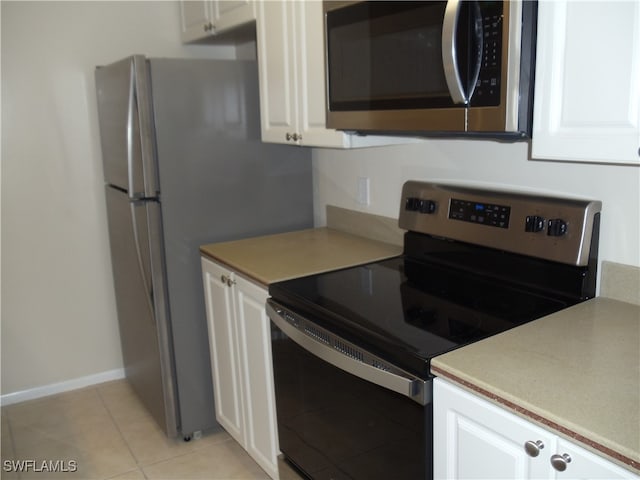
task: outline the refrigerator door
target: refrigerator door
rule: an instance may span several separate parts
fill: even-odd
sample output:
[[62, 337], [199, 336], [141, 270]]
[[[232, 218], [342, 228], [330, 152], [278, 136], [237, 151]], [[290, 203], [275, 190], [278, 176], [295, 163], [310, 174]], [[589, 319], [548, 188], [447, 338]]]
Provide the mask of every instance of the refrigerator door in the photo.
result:
[[110, 186], [106, 186], [107, 208], [113, 273], [123, 358], [127, 379], [155, 419], [170, 437], [177, 435], [177, 410], [173, 369], [173, 357], [166, 316], [167, 312], [163, 275], [158, 275], [164, 270], [160, 254], [162, 246], [158, 243], [161, 238], [160, 207], [156, 201], [131, 201], [126, 193]]
[[130, 198], [149, 198], [156, 197], [158, 193], [158, 182], [155, 158], [151, 103], [151, 93], [148, 69], [145, 56], [133, 56], [107, 66], [97, 68], [95, 72], [98, 110], [105, 182], [127, 192]]
[[209, 349], [199, 249], [203, 244], [312, 227], [311, 149], [261, 143], [257, 66], [255, 62], [181, 59], [152, 59], [150, 64], [161, 195], [163, 228], [171, 325], [175, 355], [182, 434], [216, 427]]

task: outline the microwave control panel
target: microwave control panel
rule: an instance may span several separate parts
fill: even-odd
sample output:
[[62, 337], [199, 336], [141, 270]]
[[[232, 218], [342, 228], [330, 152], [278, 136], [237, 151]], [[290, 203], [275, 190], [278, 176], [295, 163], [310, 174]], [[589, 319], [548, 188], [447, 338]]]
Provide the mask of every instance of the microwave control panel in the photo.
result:
[[478, 2], [480, 6], [482, 30], [481, 34], [480, 69], [478, 79], [471, 97], [471, 106], [496, 106], [500, 104], [502, 60], [503, 30], [504, 19], [503, 10], [503, 2]]

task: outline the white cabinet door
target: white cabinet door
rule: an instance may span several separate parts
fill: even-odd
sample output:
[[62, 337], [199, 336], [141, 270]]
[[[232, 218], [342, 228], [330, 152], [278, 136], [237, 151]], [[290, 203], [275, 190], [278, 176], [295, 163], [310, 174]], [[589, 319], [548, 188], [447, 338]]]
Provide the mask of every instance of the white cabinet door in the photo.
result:
[[290, 137], [297, 129], [298, 93], [296, 89], [296, 71], [294, 50], [297, 46], [294, 40], [295, 2], [265, 1], [258, 4], [257, 32], [257, 50], [259, 74], [262, 138], [263, 142], [286, 143], [292, 143]]
[[[471, 479], [525, 479], [552, 478], [553, 472], [549, 462], [542, 459], [542, 453], [555, 450], [555, 439], [553, 435], [437, 377], [434, 381], [434, 478], [458, 480]], [[525, 442], [541, 442], [539, 457], [530, 457], [525, 450]]]
[[271, 349], [270, 321], [266, 313], [265, 304], [268, 294], [267, 290], [236, 276], [235, 292], [237, 320], [242, 346], [242, 359], [245, 401], [246, 435], [246, 448], [254, 460], [273, 478], [278, 478], [277, 456], [279, 452], [277, 437], [277, 430]]
[[324, 35], [324, 21], [323, 6], [321, 1], [316, 0], [296, 3], [295, 15], [296, 37], [296, 61], [299, 98], [298, 131], [302, 136], [301, 144], [305, 145], [344, 148], [349, 146], [351, 135], [326, 127], [326, 89]]
[[202, 258], [202, 265], [213, 377], [216, 419], [268, 474], [273, 479], [279, 478], [277, 458], [279, 454], [271, 350], [270, 321], [266, 313], [265, 305], [268, 294], [267, 289], [254, 284], [215, 262]]
[[560, 438], [558, 441], [556, 455], [569, 455], [570, 462], [566, 463], [566, 470], [556, 473], [555, 479], [559, 480], [616, 480], [620, 479], [633, 480], [638, 480], [640, 477], [585, 449], [566, 440]]
[[[619, 479], [640, 480], [640, 477], [606, 459], [575, 444], [443, 379], [435, 378], [433, 393], [434, 419], [434, 479], [496, 479], [615, 480]], [[554, 466], [554, 460], [559, 463]]]
[[233, 292], [225, 279], [232, 279], [233, 275], [226, 269], [215, 263], [203, 258], [201, 261], [203, 273], [205, 300], [212, 368], [216, 419], [235, 440], [246, 448], [246, 442], [242, 385], [241, 378], [240, 357], [238, 353], [238, 334], [236, 328]]
[[640, 163], [640, 2], [636, 0], [628, 1], [580, 1], [556, 0], [539, 2], [538, 34], [532, 150], [532, 158], [570, 160], [591, 162]]
[[300, 145], [343, 148], [350, 145], [350, 135], [326, 127], [324, 44], [322, 1], [317, 0], [300, 2], [280, 1], [261, 2], [257, 16], [257, 41], [260, 87], [262, 141]]
[[183, 43], [194, 42], [235, 28], [255, 20], [255, 2], [247, 0], [180, 0], [179, 5], [181, 28], [181, 39]]
[[255, 3], [253, 0], [213, 0], [212, 7], [214, 11], [214, 27], [215, 33], [222, 33], [256, 20]]
[[179, 8], [181, 27], [181, 39], [183, 43], [186, 43], [202, 39], [207, 37], [213, 35], [214, 12], [211, 1], [189, 0], [184, 0], [179, 2]]
[[324, 14], [321, 0], [290, 1], [271, 0], [258, 2], [256, 17], [257, 44], [259, 75], [262, 141], [307, 146], [338, 148], [353, 148], [406, 143], [415, 143], [423, 140], [412, 138], [375, 135], [352, 135], [326, 127], [326, 87], [324, 37]]

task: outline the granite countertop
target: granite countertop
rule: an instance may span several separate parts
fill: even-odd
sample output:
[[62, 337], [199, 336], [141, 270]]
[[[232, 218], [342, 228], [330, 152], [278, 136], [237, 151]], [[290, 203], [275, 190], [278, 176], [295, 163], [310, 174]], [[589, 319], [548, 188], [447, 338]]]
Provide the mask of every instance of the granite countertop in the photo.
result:
[[640, 306], [603, 297], [597, 297], [564, 310], [435, 358], [432, 362], [432, 373], [451, 380], [567, 438], [636, 472], [640, 471]]
[[219, 243], [210, 244], [199, 247], [202, 254], [225, 265], [251, 279], [265, 286], [274, 282], [338, 269], [380, 260], [402, 254], [402, 247], [373, 240], [329, 228], [323, 227]]

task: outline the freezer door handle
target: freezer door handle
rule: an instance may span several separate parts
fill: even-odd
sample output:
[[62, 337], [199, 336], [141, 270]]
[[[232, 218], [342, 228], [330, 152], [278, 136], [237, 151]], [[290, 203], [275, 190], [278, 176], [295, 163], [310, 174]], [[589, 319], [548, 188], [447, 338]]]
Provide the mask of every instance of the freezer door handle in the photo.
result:
[[128, 181], [128, 190], [130, 198], [134, 199], [141, 198], [153, 198], [157, 196], [159, 190], [155, 157], [152, 111], [150, 93], [150, 82], [146, 59], [142, 56], [134, 56], [130, 70], [126, 132], [126, 142]]
[[[127, 121], [126, 128], [126, 144], [128, 183], [128, 188], [129, 196], [133, 198], [140, 195], [136, 190], [136, 181], [135, 177], [136, 171], [134, 167], [134, 159], [135, 151], [134, 138], [137, 132], [136, 125], [137, 119], [135, 113], [136, 109], [135, 86], [135, 72], [133, 67], [130, 72], [130, 76], [128, 98]], [[135, 222], [134, 224], [134, 232], [136, 231]], [[133, 212], [133, 204], [132, 207], [132, 215], [135, 216]]]
[[141, 55], [134, 55], [133, 60], [133, 68], [134, 78], [132, 83], [135, 112], [137, 119], [136, 140], [139, 144], [139, 160], [142, 164], [142, 179], [145, 198], [157, 197], [159, 190], [159, 185], [156, 162], [153, 111], [151, 93], [151, 78], [147, 59]]
[[135, 248], [138, 266], [146, 295], [145, 296], [146, 301], [151, 314], [152, 321], [155, 322], [154, 300], [153, 287], [147, 277], [142, 256], [138, 228], [138, 224], [136, 212], [136, 208], [139, 208], [142, 204], [139, 202], [131, 202], [130, 206], [132, 226]]

